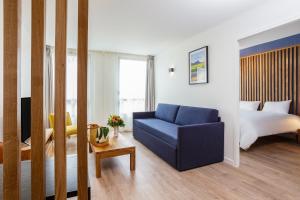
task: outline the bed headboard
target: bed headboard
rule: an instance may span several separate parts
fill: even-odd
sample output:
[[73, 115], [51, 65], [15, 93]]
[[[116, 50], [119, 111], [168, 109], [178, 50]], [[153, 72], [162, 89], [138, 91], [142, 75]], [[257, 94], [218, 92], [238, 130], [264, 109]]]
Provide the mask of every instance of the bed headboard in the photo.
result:
[[275, 101], [292, 100], [290, 111], [293, 114], [300, 115], [300, 66], [300, 45], [296, 45], [294, 46], [288, 47], [245, 56], [240, 58], [240, 99], [244, 101], [261, 101], [260, 110], [265, 101]]

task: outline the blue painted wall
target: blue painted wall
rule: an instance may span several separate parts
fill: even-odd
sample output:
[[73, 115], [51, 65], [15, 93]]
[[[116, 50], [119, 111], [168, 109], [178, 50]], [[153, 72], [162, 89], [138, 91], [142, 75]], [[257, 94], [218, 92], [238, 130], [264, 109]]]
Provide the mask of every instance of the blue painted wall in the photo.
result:
[[287, 37], [269, 42], [261, 44], [251, 47], [243, 49], [240, 50], [240, 56], [242, 57], [263, 52], [286, 47], [295, 45], [300, 44], [300, 34], [296, 34], [298, 35], [295, 35]]

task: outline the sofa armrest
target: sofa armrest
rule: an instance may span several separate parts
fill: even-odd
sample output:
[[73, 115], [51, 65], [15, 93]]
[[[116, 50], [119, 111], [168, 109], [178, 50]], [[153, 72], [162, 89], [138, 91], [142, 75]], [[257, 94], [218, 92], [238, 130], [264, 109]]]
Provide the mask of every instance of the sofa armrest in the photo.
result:
[[178, 170], [184, 170], [206, 165], [209, 164], [223, 161], [224, 157], [224, 122], [217, 122], [215, 123], [210, 123], [195, 125], [182, 126], [178, 127], [178, 145], [177, 162], [177, 166]]
[[155, 113], [154, 111], [152, 112], [134, 112], [133, 115], [133, 119], [142, 119], [153, 118], [155, 117]]

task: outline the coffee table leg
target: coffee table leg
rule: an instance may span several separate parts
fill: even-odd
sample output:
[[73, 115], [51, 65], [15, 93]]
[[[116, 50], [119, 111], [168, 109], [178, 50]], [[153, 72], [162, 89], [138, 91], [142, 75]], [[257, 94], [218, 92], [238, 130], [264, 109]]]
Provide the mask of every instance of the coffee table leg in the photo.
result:
[[136, 161], [135, 157], [136, 157], [135, 153], [135, 149], [133, 149], [133, 150], [130, 154], [130, 169], [131, 171], [135, 170]]
[[96, 176], [97, 178], [101, 178], [101, 157], [100, 156], [96, 154], [95, 156], [96, 170], [95, 168], [96, 172]]

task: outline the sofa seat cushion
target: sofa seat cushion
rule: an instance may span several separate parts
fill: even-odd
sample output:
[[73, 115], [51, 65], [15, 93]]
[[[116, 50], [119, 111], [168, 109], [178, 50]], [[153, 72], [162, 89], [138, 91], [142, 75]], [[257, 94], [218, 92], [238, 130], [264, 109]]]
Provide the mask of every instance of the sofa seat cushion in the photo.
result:
[[181, 125], [189, 125], [206, 123], [210, 123], [217, 122], [218, 120], [218, 110], [214, 109], [206, 108], [195, 107], [185, 106], [180, 106], [177, 115], [175, 122], [176, 124]]
[[176, 118], [176, 117], [179, 107], [178, 105], [164, 104], [158, 104], [155, 114], [155, 118], [156, 118], [169, 122], [174, 123]]
[[176, 148], [177, 144], [177, 129], [178, 125], [167, 122], [159, 119], [151, 118], [149, 119], [137, 119], [133, 122], [135, 122], [135, 125], [144, 130], [150, 134], [159, 138], [172, 146]]

